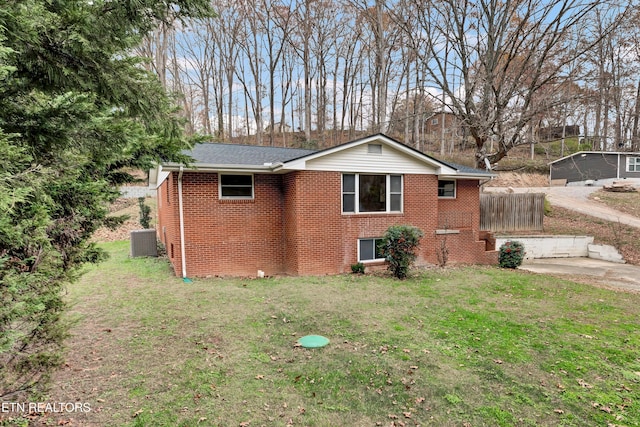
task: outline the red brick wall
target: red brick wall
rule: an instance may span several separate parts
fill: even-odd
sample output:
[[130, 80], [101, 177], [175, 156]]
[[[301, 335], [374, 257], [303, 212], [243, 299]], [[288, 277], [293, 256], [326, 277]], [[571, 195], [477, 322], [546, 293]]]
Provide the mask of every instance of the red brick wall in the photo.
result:
[[177, 191], [177, 174], [172, 172], [157, 190], [157, 204], [158, 210], [157, 225], [156, 229], [159, 240], [164, 244], [170, 261], [174, 269], [175, 275], [182, 276], [179, 233], [179, 217]]
[[285, 205], [285, 261], [287, 273], [300, 275], [323, 274], [342, 272], [342, 231], [339, 223], [341, 207], [341, 174], [332, 172], [303, 171], [286, 174], [284, 181]]
[[[351, 264], [357, 263], [357, 243], [359, 238], [381, 237], [390, 225], [407, 224], [416, 226], [424, 232], [416, 264], [436, 264], [443, 237], [434, 233], [443, 214], [451, 214], [466, 221], [459, 234], [446, 234], [446, 246], [449, 250], [449, 263], [497, 263], [497, 252], [485, 252], [485, 242], [478, 240], [479, 214], [479, 195], [478, 182], [458, 180], [457, 199], [438, 199], [437, 194], [437, 175], [404, 175], [404, 212], [399, 214], [341, 214], [341, 172], [298, 171], [283, 175], [255, 175], [255, 200], [218, 200], [218, 175], [213, 173], [185, 173], [183, 177], [183, 193], [188, 276], [227, 275], [256, 275], [258, 268], [268, 275], [284, 273], [298, 275], [349, 273]], [[175, 245], [173, 261], [177, 275], [181, 274], [179, 228], [177, 205], [177, 172], [159, 189], [159, 198], [166, 187], [175, 194], [168, 205], [164, 201], [160, 208], [159, 227], [166, 226], [168, 251], [171, 242]]]
[[283, 223], [284, 228], [283, 233], [283, 267], [285, 271], [291, 274], [297, 274], [298, 270], [298, 263], [299, 257], [297, 235], [298, 226], [297, 222], [299, 211], [299, 201], [297, 197], [298, 192], [297, 187], [297, 181], [295, 178], [298, 172], [293, 172], [283, 176], [283, 196], [284, 200]]
[[448, 250], [448, 262], [452, 263], [481, 264], [497, 264], [497, 252], [485, 252], [485, 240], [479, 240], [480, 217], [479, 180], [456, 180], [456, 199], [438, 198], [439, 218], [438, 229], [457, 230], [460, 234], [444, 234], [436, 235], [436, 250], [441, 252], [444, 246]]
[[[255, 200], [220, 200], [218, 196], [218, 175], [214, 173], [204, 173], [184, 172], [183, 177], [183, 203], [185, 238], [186, 267], [187, 275], [191, 277], [220, 275], [245, 276], [255, 276], [259, 269], [270, 275], [283, 273], [283, 252], [282, 177], [278, 175], [254, 175]], [[158, 235], [165, 245], [176, 275], [182, 275], [178, 202], [178, 173], [174, 171], [158, 190]], [[166, 188], [170, 189], [170, 203], [166, 203]], [[173, 243], [173, 258], [170, 250]]]
[[468, 223], [460, 234], [446, 235], [446, 246], [450, 251], [449, 262], [472, 263], [492, 263], [493, 258], [485, 253], [485, 242], [478, 240], [479, 212], [479, 190], [477, 181], [459, 181], [456, 199], [447, 200], [437, 198], [437, 177], [432, 175], [404, 175], [404, 212], [399, 214], [341, 214], [341, 174], [337, 172], [316, 172], [306, 171], [289, 174], [285, 177], [285, 263], [287, 273], [303, 275], [350, 272], [350, 265], [357, 262], [357, 246], [359, 238], [381, 237], [390, 225], [410, 224], [420, 228], [425, 234], [421, 242], [416, 264], [437, 264], [442, 237], [435, 234], [437, 228], [440, 208], [452, 213], [463, 212], [468, 213]]
[[480, 222], [479, 193], [478, 180], [456, 180], [456, 196], [454, 199], [446, 198], [438, 198], [438, 209], [439, 215], [438, 228], [453, 228], [478, 230]]

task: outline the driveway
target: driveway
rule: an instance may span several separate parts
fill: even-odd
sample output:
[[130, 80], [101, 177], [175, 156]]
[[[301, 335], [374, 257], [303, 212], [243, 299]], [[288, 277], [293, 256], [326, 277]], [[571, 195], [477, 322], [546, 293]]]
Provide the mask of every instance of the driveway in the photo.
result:
[[640, 218], [626, 214], [596, 202], [588, 199], [589, 195], [595, 191], [601, 189], [601, 187], [545, 187], [540, 189], [547, 194], [547, 198], [552, 205], [576, 211], [577, 212], [607, 220], [624, 224], [640, 228]]
[[[557, 275], [580, 282], [594, 283], [600, 286], [636, 292], [640, 292], [640, 266], [610, 262], [591, 258], [580, 257], [576, 258], [544, 258], [525, 260], [520, 269], [538, 273]], [[589, 199], [590, 194], [602, 188], [595, 186], [569, 186], [565, 187], [529, 187], [523, 188], [485, 187], [485, 191], [492, 192], [537, 193], [545, 193], [552, 206], [557, 206], [591, 216], [640, 228], [640, 218], [620, 212]]]
[[627, 291], [640, 292], [640, 266], [610, 262], [591, 258], [581, 257], [574, 258], [550, 258], [525, 260], [519, 269], [543, 274], [549, 274], [563, 277], [578, 282], [592, 283], [609, 288], [621, 289]]

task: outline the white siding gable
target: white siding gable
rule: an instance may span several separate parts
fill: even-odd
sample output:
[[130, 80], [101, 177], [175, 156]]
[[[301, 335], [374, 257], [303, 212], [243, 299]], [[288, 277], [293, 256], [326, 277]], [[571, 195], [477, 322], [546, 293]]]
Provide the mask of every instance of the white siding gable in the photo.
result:
[[[379, 140], [374, 140], [367, 143], [363, 143], [324, 155], [305, 160], [295, 161], [285, 165], [287, 169], [326, 171], [377, 173], [420, 174], [437, 174], [442, 172], [440, 166], [435, 160], [431, 163], [428, 159], [406, 153], [401, 151], [392, 145], [383, 142]], [[369, 143], [382, 146], [381, 153], [369, 152]]]

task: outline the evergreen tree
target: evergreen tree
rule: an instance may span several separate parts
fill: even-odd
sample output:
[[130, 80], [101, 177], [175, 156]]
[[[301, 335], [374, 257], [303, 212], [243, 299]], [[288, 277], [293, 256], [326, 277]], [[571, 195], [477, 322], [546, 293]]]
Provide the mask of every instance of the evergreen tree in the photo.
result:
[[131, 53], [140, 40], [160, 23], [212, 14], [207, 0], [7, 0], [0, 9], [0, 398], [15, 397], [16, 393], [41, 391], [51, 370], [61, 362], [60, 350], [67, 330], [60, 320], [65, 307], [62, 297], [64, 286], [77, 277], [83, 264], [100, 260], [105, 255], [89, 240], [98, 227], [118, 222], [107, 217], [109, 203], [118, 197], [118, 186], [133, 179], [126, 170], [148, 168], [154, 160], [182, 160], [178, 151], [188, 145], [182, 132], [182, 123], [172, 101], [152, 74], [148, 73]]

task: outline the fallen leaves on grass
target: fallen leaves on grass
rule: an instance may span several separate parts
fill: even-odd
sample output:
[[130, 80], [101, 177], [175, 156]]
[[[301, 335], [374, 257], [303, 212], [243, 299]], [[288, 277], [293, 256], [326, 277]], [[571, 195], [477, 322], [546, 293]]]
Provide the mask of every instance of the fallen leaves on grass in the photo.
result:
[[594, 387], [593, 386], [582, 379], [577, 379], [578, 384], [583, 387], [586, 388], [590, 389]]

